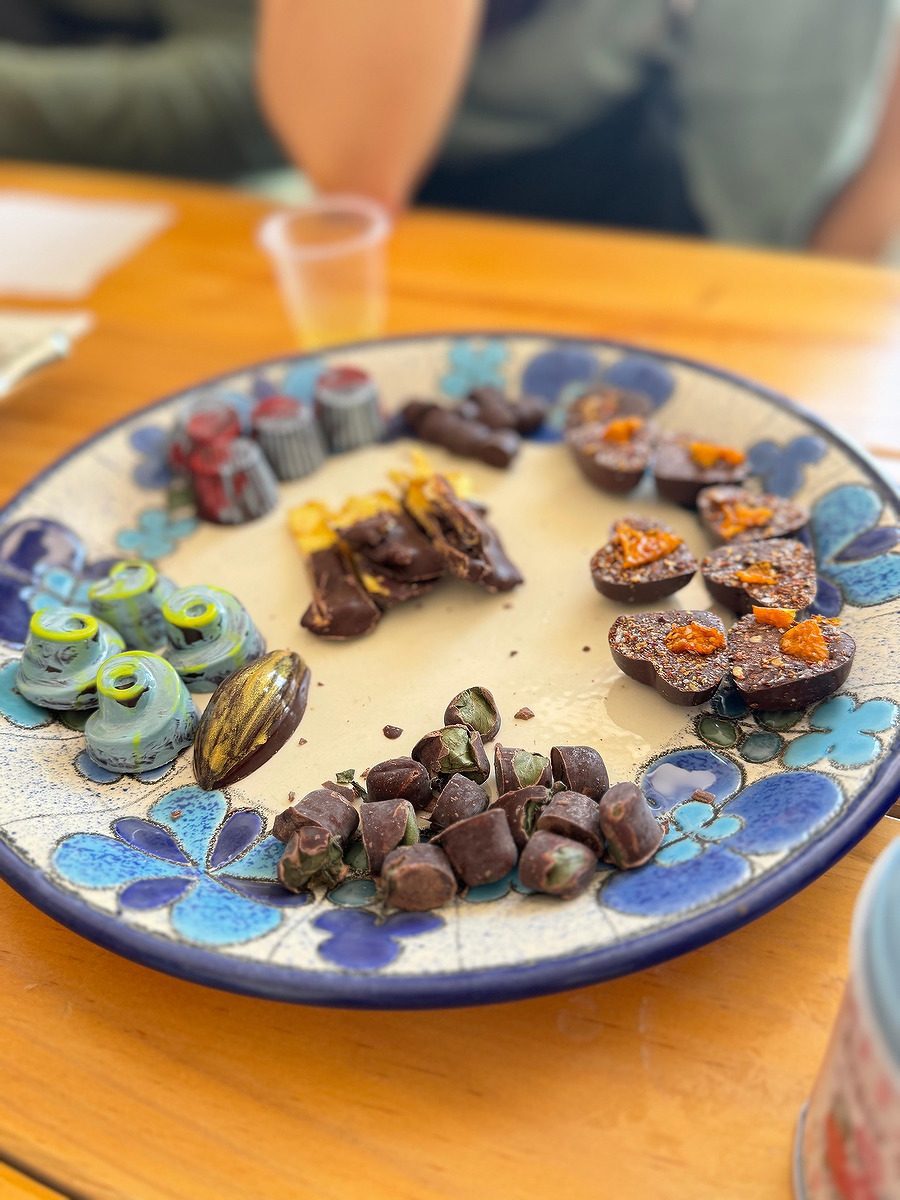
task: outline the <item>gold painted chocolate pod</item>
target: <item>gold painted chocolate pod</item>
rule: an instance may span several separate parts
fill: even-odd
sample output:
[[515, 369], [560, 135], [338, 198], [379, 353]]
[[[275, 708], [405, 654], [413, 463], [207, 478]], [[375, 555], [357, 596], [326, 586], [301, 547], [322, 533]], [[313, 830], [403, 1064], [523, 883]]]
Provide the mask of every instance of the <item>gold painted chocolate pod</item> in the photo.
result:
[[194, 745], [193, 768], [198, 783], [206, 790], [227, 786], [249, 775], [275, 754], [285, 743], [297, 727], [306, 709], [311, 676], [309, 668], [298, 654], [287, 650], [276, 650], [248, 664], [223, 681], [215, 690], [201, 718]]

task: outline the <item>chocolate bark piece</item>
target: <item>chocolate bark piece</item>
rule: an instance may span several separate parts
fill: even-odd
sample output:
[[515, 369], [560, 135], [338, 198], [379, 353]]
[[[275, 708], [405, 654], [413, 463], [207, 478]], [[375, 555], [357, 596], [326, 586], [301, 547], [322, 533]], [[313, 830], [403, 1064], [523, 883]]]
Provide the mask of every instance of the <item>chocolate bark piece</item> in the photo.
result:
[[[751, 710], [795, 710], [805, 708], [831, 695], [847, 680], [856, 649], [853, 637], [826, 621], [795, 622], [787, 629], [759, 622], [752, 614], [739, 619], [728, 634], [732, 674], [739, 691]], [[785, 638], [801, 624], [817, 626], [822, 640], [817, 639], [823, 658], [811, 661], [785, 650]]]
[[457, 876], [468, 886], [473, 887], [499, 880], [516, 866], [518, 851], [512, 836], [506, 816], [502, 810], [493, 808], [448, 827], [433, 838], [430, 844], [439, 844], [445, 851]]
[[404, 421], [420, 440], [440, 446], [460, 456], [474, 459], [499, 468], [508, 467], [520, 449], [520, 437], [514, 429], [492, 427], [444, 405], [420, 400], [407, 402], [401, 413]]
[[437, 908], [451, 901], [457, 893], [457, 882], [448, 858], [440, 847], [429, 843], [420, 843], [391, 850], [384, 860], [379, 881], [379, 893], [384, 906], [406, 911], [426, 911]]
[[641, 790], [634, 783], [624, 782], [611, 787], [600, 802], [599, 820], [602, 833], [606, 840], [607, 854], [618, 867], [625, 869], [637, 867], [647, 862], [656, 852], [662, 842], [663, 830]]
[[602, 757], [595, 748], [587, 746], [556, 746], [551, 749], [550, 758], [553, 781], [562, 784], [565, 789], [583, 794], [596, 801], [600, 800], [609, 786], [608, 772]]
[[276, 816], [273, 826], [273, 836], [286, 843], [292, 834], [307, 826], [315, 826], [323, 828], [343, 845], [349, 841], [359, 824], [359, 816], [355, 807], [345, 796], [353, 793], [344, 788], [345, 797], [335, 790], [320, 788], [310, 792], [294, 805], [287, 808]]
[[[661, 438], [657, 447], [653, 470], [657, 491], [659, 495], [683, 507], [694, 508], [701, 490], [711, 485], [740, 484], [749, 474], [749, 464], [741, 451], [734, 451], [735, 458], [740, 453], [741, 461], [714, 460], [708, 465], [701, 465], [692, 453], [692, 447], [703, 446], [714, 448], [687, 435], [669, 433]], [[722, 451], [731, 452], [731, 447], [720, 447]]]
[[419, 841], [419, 832], [413, 807], [407, 800], [392, 799], [380, 801], [369, 802], [361, 806], [359, 817], [361, 834], [371, 873], [375, 875], [379, 874], [386, 855], [401, 844], [409, 845]]
[[417, 810], [429, 804], [432, 798], [430, 777], [424, 766], [410, 757], [398, 757], [393, 759], [383, 761], [372, 766], [366, 776], [366, 785], [368, 796], [368, 801], [373, 802], [392, 799], [407, 799]]
[[597, 591], [615, 601], [627, 603], [647, 603], [671, 594], [686, 586], [696, 571], [697, 563], [689, 548], [669, 526], [658, 520], [631, 515], [614, 522], [611, 539], [597, 550], [590, 560], [591, 577]]
[[597, 384], [588, 387], [570, 403], [566, 415], [566, 428], [571, 429], [580, 425], [604, 422], [618, 416], [647, 416], [652, 412], [653, 406], [650, 400], [645, 396], [609, 385]]
[[562, 791], [556, 793], [537, 821], [537, 829], [545, 830], [587, 845], [597, 855], [603, 852], [603, 840], [600, 829], [598, 802], [585, 795], [572, 791]]
[[381, 613], [358, 579], [348, 556], [342, 547], [336, 545], [311, 554], [307, 560], [313, 595], [312, 600], [300, 620], [300, 625], [320, 637], [337, 640], [344, 640], [370, 633], [380, 621]]
[[586, 889], [595, 875], [597, 864], [597, 855], [586, 845], [546, 830], [538, 830], [529, 841], [522, 853], [518, 868], [520, 883], [535, 891], [556, 896], [562, 899], [572, 899]]
[[492, 593], [509, 591], [524, 581], [521, 574], [507, 556], [498, 534], [474, 504], [461, 498], [447, 478], [436, 474], [414, 476], [405, 489], [403, 501], [406, 508], [431, 540], [450, 573], [463, 581], [477, 584]]
[[[617, 617], [609, 632], [609, 644], [614, 661], [625, 674], [655, 689], [669, 702], [681, 705], [698, 705], [711, 698], [727, 670], [729, 662], [725, 629], [720, 619], [709, 611], [670, 610]], [[677, 631], [689, 629], [691, 634], [684, 635], [690, 644], [692, 633], [697, 645], [715, 646], [709, 654], [688, 649], [676, 650], [671, 646], [685, 644]]]
[[434, 804], [430, 814], [432, 828], [441, 829], [486, 810], [488, 804], [488, 798], [483, 788], [471, 779], [458, 773], [452, 775], [444, 786]]
[[445, 725], [462, 723], [477, 731], [485, 742], [493, 741], [499, 731], [501, 724], [500, 714], [492, 693], [484, 687], [474, 686], [457, 694], [449, 703], [444, 714]]
[[[652, 456], [656, 438], [655, 430], [651, 423], [639, 417], [617, 417], [605, 422], [578, 425], [567, 432], [566, 443], [580, 470], [591, 483], [608, 492], [619, 494], [631, 491], [640, 483]], [[614, 432], [627, 426], [631, 431], [629, 436], [615, 437]]]
[[816, 564], [812, 551], [798, 540], [773, 538], [727, 544], [716, 549], [703, 559], [700, 569], [709, 593], [713, 598], [739, 614], [749, 613], [754, 606], [803, 610], [813, 601], [817, 588]]
[[342, 881], [350, 871], [342, 860], [342, 848], [340, 842], [325, 829], [319, 826], [310, 825], [299, 829], [291, 834], [278, 865], [278, 878], [285, 888], [293, 892], [303, 892], [313, 886], [334, 887]]
[[495, 807], [502, 809], [506, 816], [515, 843], [521, 850], [532, 834], [539, 817], [550, 801], [551, 794], [549, 788], [541, 785], [533, 785], [511, 791], [499, 797]]
[[500, 796], [517, 789], [534, 785], [550, 786], [552, 779], [550, 760], [542, 754], [530, 752], [520, 748], [504, 746], [497, 743], [494, 752], [494, 770], [498, 793]]
[[773, 494], [754, 492], [746, 488], [721, 486], [705, 488], [700, 493], [697, 500], [698, 515], [702, 524], [716, 541], [736, 543], [796, 536], [808, 524], [809, 510], [795, 502]]
[[487, 385], [470, 390], [459, 409], [465, 416], [474, 415], [484, 424], [493, 429], [512, 429], [523, 435], [534, 433], [542, 425], [548, 410], [548, 404], [538, 396], [523, 394], [513, 399], [494, 386]]
[[372, 496], [357, 498], [347, 502], [333, 518], [333, 523], [349, 552], [360, 582], [379, 608], [386, 609], [423, 595], [431, 590], [444, 573], [443, 559], [413, 520], [388, 493], [377, 493]]
[[411, 753], [412, 758], [423, 765], [428, 773], [433, 791], [441, 791], [452, 775], [459, 773], [477, 783], [482, 783], [489, 777], [490, 769], [480, 734], [464, 725], [450, 725], [427, 734], [416, 743]]

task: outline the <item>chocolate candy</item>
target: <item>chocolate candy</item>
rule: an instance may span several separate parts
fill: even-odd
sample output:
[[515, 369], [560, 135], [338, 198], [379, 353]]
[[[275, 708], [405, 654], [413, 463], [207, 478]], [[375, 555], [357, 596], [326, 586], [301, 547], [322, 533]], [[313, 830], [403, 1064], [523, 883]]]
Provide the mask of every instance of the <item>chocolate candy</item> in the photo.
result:
[[191, 691], [210, 692], [237, 670], [265, 653], [265, 641], [246, 610], [234, 595], [222, 589], [205, 585], [195, 585], [173, 591], [163, 603], [161, 612], [169, 645], [165, 655]]
[[105, 577], [90, 585], [88, 595], [92, 610], [96, 616], [116, 628], [129, 648], [155, 650], [166, 643], [166, 623], [161, 612], [161, 606], [174, 589], [173, 583], [159, 573], [151, 563], [140, 561], [122, 561], [113, 565]]
[[384, 906], [407, 911], [425, 911], [438, 908], [452, 900], [457, 892], [457, 882], [447, 856], [441, 848], [432, 844], [419, 843], [392, 850], [385, 858], [379, 880], [379, 893]]
[[198, 717], [192, 700], [175, 670], [160, 656], [142, 651], [128, 651], [106, 659], [97, 675], [98, 710], [87, 719], [84, 731], [89, 753], [96, 762], [111, 772], [136, 773], [158, 769], [173, 761], [194, 739], [198, 726]]
[[333, 888], [345, 878], [349, 870], [342, 860], [341, 844], [322, 827], [309, 825], [291, 834], [278, 865], [278, 877], [285, 888], [296, 893], [303, 892], [314, 886]]
[[429, 592], [444, 573], [444, 560], [395, 498], [386, 492], [379, 492], [368, 496], [351, 498], [329, 521], [350, 552], [357, 575], [374, 602], [383, 610]]
[[548, 831], [584, 844], [590, 847], [597, 856], [603, 851], [603, 841], [600, 831], [598, 802], [585, 795], [572, 791], [556, 792], [537, 820], [537, 829]]
[[571, 401], [566, 413], [566, 428], [570, 429], [582, 425], [602, 423], [618, 416], [646, 416], [651, 413], [653, 407], [649, 399], [645, 396], [602, 383], [590, 385]]
[[519, 864], [519, 880], [525, 887], [564, 899], [571, 899], [583, 892], [596, 874], [597, 857], [587, 845], [559, 835], [547, 830], [537, 830], [523, 851]]
[[360, 369], [352, 366], [334, 366], [322, 373], [316, 382], [314, 397], [316, 414], [331, 452], [342, 452], [377, 441], [384, 433], [384, 421], [379, 408], [378, 392], [370, 376]]
[[606, 841], [607, 854], [618, 867], [628, 869], [642, 865], [654, 855], [662, 842], [663, 831], [641, 790], [634, 783], [624, 782], [611, 787], [600, 802], [599, 811], [600, 828]]
[[813, 601], [817, 588], [815, 557], [806, 545], [793, 539], [770, 539], [732, 543], [719, 547], [704, 558], [700, 569], [710, 595], [738, 614], [748, 613], [755, 606], [803, 610]]
[[473, 504], [458, 495], [453, 485], [446, 477], [432, 473], [427, 467], [421, 467], [408, 476], [396, 475], [403, 487], [403, 502], [406, 509], [424, 531], [442, 557], [449, 572], [463, 581], [475, 583], [492, 593], [508, 591], [523, 582], [521, 574], [507, 556], [498, 534]]
[[459, 410], [464, 416], [474, 416], [485, 425], [493, 429], [512, 429], [523, 435], [534, 433], [540, 428], [547, 414], [547, 403], [538, 396], [523, 394], [514, 399], [507, 396], [497, 387], [486, 385], [469, 391]]
[[710, 485], [740, 484], [747, 476], [750, 468], [744, 452], [735, 448], [697, 440], [686, 435], [668, 434], [659, 441], [654, 463], [654, 477], [659, 495], [683, 507], [695, 508], [700, 490]]
[[808, 510], [796, 503], [776, 495], [753, 492], [743, 487], [706, 487], [699, 495], [697, 501], [698, 514], [702, 524], [718, 542], [748, 542], [763, 539], [793, 537], [805, 527], [809, 518]]
[[492, 741], [499, 731], [501, 724], [500, 714], [493, 696], [488, 689], [476, 686], [464, 690], [456, 695], [449, 703], [444, 714], [444, 720], [447, 725], [460, 723], [465, 724], [479, 733], [484, 742]]
[[518, 453], [520, 442], [518, 434], [510, 428], [493, 428], [454, 409], [428, 401], [412, 400], [404, 406], [401, 414], [406, 424], [420, 440], [440, 446], [457, 455], [477, 460], [498, 468], [507, 468]]
[[[742, 618], [733, 625], [729, 635], [729, 649], [734, 680], [741, 695], [752, 710], [793, 710], [805, 708], [833, 694], [848, 678], [855, 652], [855, 641], [833, 624], [815, 618], [800, 622], [793, 621], [786, 627], [762, 622], [754, 614]], [[773, 610], [758, 610], [762, 616]]]
[[480, 784], [488, 778], [490, 770], [480, 734], [463, 725], [450, 725], [429, 733], [418, 741], [411, 752], [411, 757], [424, 766], [428, 773], [434, 791], [440, 791], [452, 775], [458, 773]]
[[447, 827], [459, 821], [484, 811], [488, 804], [487, 796], [483, 788], [473, 780], [457, 773], [449, 778], [435, 802], [430, 815], [432, 828], [439, 829]]
[[98, 702], [96, 682], [98, 672], [103, 662], [125, 648], [123, 639], [114, 628], [91, 614], [66, 607], [42, 609], [32, 615], [27, 639], [16, 675], [16, 690], [26, 699], [37, 705], [56, 710], [84, 710], [96, 707]]
[[293, 480], [307, 476], [323, 462], [327, 451], [313, 409], [290, 396], [266, 396], [254, 408], [252, 414], [253, 433], [279, 480]]
[[566, 443], [582, 473], [592, 483], [603, 490], [617, 494], [631, 491], [639, 484], [650, 461], [657, 436], [652, 425], [640, 416], [621, 416], [605, 422], [578, 425], [567, 432]]
[[273, 835], [285, 843], [294, 832], [311, 825], [322, 828], [342, 846], [347, 844], [359, 825], [359, 813], [349, 799], [352, 794], [351, 790], [322, 787], [307, 793], [300, 801], [284, 810], [276, 816], [273, 826]]
[[305, 560], [312, 588], [312, 600], [300, 620], [302, 626], [318, 636], [335, 640], [344, 640], [371, 632], [381, 619], [381, 612], [356, 575], [349, 554], [329, 524], [327, 507], [317, 502], [310, 502], [291, 510], [288, 518], [292, 535]]
[[585, 795], [596, 801], [600, 800], [609, 786], [608, 773], [602, 757], [596, 749], [588, 746], [556, 746], [551, 749], [550, 756], [552, 775], [554, 781], [562, 784], [565, 789]]
[[300, 656], [288, 650], [276, 650], [248, 664], [225, 680], [214, 692], [202, 716], [195, 743], [193, 767], [198, 783], [205, 789], [228, 786], [255, 771], [281, 748], [299, 725], [306, 708], [311, 673]]
[[516, 846], [522, 849], [531, 836], [540, 815], [550, 801], [550, 789], [541, 785], [533, 785], [511, 791], [499, 797], [495, 805], [505, 813]]
[[552, 779], [550, 763], [548, 758], [538, 753], [532, 753], [520, 748], [504, 746], [498, 743], [494, 751], [494, 771], [499, 795], [525, 787], [535, 785], [550, 786]]
[[278, 499], [277, 480], [259, 445], [249, 438], [237, 437], [227, 441], [218, 441], [192, 453], [189, 460], [191, 477], [198, 513], [205, 520], [220, 524], [242, 524], [260, 517], [274, 508]]
[[518, 852], [505, 814], [500, 808], [493, 808], [450, 826], [433, 838], [431, 844], [439, 844], [446, 853], [456, 874], [468, 886], [473, 887], [500, 880], [517, 864]]
[[622, 616], [616, 619], [609, 632], [609, 644], [614, 661], [626, 675], [652, 687], [670, 702], [681, 705], [699, 705], [712, 697], [728, 667], [728, 656], [724, 626], [719, 618], [707, 611], [673, 610]]
[[414, 809], [407, 800], [392, 799], [367, 803], [361, 806], [359, 816], [361, 834], [370, 870], [373, 875], [379, 874], [386, 855], [401, 844], [409, 845], [419, 841], [419, 832]]
[[683, 540], [667, 525], [660, 521], [630, 515], [616, 521], [612, 528], [612, 539], [595, 552], [589, 564], [595, 589], [609, 598], [623, 603], [647, 603], [674, 593], [688, 583], [697, 569], [696, 561]]
[[366, 785], [369, 801], [378, 801], [392, 799], [407, 799], [417, 810], [426, 807], [431, 801], [432, 797], [430, 776], [424, 766], [410, 757], [399, 757], [372, 765], [366, 776]]

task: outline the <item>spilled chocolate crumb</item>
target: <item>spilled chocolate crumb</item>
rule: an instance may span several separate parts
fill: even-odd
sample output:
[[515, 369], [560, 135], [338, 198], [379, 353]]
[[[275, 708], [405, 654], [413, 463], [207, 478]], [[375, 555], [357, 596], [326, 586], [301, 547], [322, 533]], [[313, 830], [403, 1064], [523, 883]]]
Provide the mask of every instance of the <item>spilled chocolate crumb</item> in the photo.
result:
[[386, 738], [394, 740], [403, 735], [403, 729], [394, 725], [385, 725], [382, 732]]
[[317, 681], [317, 686], [320, 687], [324, 686], [324, 683], [321, 681]]
[[535, 715], [531, 709], [527, 707], [521, 707], [514, 715], [514, 719], [523, 720], [527, 720], [532, 719]]
[[698, 789], [692, 793], [691, 799], [702, 802], [710, 803], [714, 803], [716, 798], [715, 795], [706, 790]]
[[589, 645], [586, 645], [582, 647], [582, 651], [585, 652], [589, 652], [591, 648]]
[[513, 657], [517, 655], [518, 654], [518, 650], [511, 650], [509, 656], [509, 657]]
[[306, 745], [308, 740], [302, 737], [298, 740], [297, 745], [301, 747]]
[[181, 816], [183, 810], [179, 809], [174, 809], [170, 814], [170, 819], [174, 820], [178, 820]]

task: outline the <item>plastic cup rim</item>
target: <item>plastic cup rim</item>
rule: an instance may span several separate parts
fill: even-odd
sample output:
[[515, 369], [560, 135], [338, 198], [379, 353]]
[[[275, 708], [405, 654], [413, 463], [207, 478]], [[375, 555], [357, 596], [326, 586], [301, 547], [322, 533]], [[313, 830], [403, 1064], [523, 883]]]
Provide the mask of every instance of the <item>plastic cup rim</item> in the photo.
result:
[[[386, 210], [377, 202], [367, 197], [345, 193], [323, 195], [308, 204], [276, 210], [263, 219], [258, 228], [258, 244], [275, 260], [318, 261], [342, 257], [371, 248], [384, 241], [391, 229], [391, 220]], [[293, 218], [341, 211], [348, 212], [369, 219], [371, 225], [363, 232], [338, 242], [323, 245], [293, 246], [286, 235], [287, 225]]]

